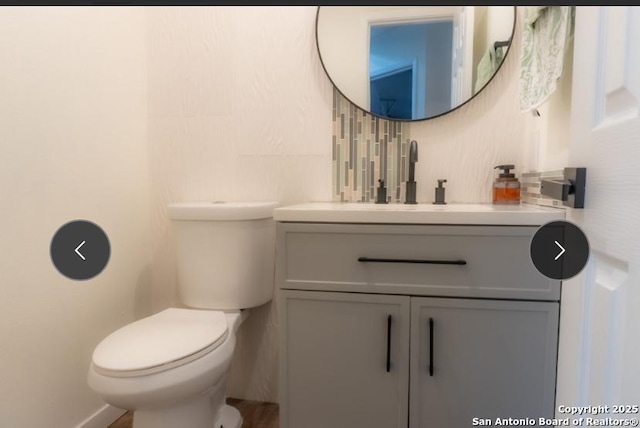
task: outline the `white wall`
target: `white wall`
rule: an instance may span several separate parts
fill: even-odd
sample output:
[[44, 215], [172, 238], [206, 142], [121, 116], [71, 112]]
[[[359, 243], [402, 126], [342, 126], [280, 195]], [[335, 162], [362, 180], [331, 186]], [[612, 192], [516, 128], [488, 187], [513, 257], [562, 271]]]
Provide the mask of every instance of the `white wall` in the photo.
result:
[[[171, 231], [165, 208], [168, 203], [178, 201], [205, 201], [274, 200], [284, 204], [331, 199], [331, 128], [332, 88], [322, 68], [316, 51], [314, 33], [315, 7], [222, 8], [148, 8], [149, 40], [149, 141], [152, 177], [153, 231], [154, 237], [152, 270], [154, 311], [179, 302], [175, 297], [175, 267], [171, 246]], [[268, 304], [250, 311], [250, 316], [240, 330], [229, 386], [230, 396], [277, 402], [277, 321], [275, 305]]]
[[[0, 245], [0, 426], [14, 428], [73, 427], [104, 405], [85, 383], [93, 347], [109, 332], [148, 312], [144, 295], [148, 280], [149, 211], [146, 121], [146, 68], [144, 15], [137, 9], [59, 8], [2, 8], [0, 15], [0, 163], [0, 222], [2, 229]], [[54, 232], [63, 224], [77, 218], [93, 220], [108, 233], [112, 250], [110, 262], [101, 275], [89, 281], [74, 281], [60, 275], [49, 260], [49, 245]]]
[[[486, 29], [485, 50], [488, 49], [489, 45], [497, 41], [507, 41], [511, 35], [513, 18], [513, 6], [494, 6], [486, 8]], [[519, 19], [523, 18], [523, 15], [519, 15]], [[522, 13], [522, 7], [518, 10]]]
[[525, 152], [527, 156], [526, 164], [528, 169], [541, 171], [560, 170], [569, 165], [569, 149], [571, 138], [570, 130], [571, 118], [571, 104], [573, 61], [573, 42], [571, 41], [566, 49], [563, 69], [563, 73], [557, 83], [556, 91], [552, 93], [546, 102], [538, 108], [540, 116], [536, 116], [533, 120], [533, 127], [527, 142], [527, 148]]

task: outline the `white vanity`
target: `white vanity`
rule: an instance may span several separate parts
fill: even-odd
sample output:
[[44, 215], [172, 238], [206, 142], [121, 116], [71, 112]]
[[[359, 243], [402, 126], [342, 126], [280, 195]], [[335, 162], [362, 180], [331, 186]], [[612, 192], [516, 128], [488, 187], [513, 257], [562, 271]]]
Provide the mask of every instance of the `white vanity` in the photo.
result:
[[282, 428], [454, 428], [472, 426], [473, 419], [554, 417], [560, 291], [561, 281], [547, 279], [536, 270], [529, 257], [530, 239], [541, 224], [564, 219], [564, 211], [533, 206], [453, 205], [384, 205], [349, 203], [312, 203], [276, 209], [273, 216], [277, 222], [276, 280], [279, 294], [280, 332], [280, 423]]

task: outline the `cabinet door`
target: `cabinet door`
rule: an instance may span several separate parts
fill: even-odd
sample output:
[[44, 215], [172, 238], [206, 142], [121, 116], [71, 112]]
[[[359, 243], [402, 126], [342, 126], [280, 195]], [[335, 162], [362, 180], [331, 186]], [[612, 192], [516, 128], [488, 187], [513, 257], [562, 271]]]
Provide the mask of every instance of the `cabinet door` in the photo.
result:
[[405, 428], [408, 420], [408, 386], [410, 297], [360, 294], [280, 290], [281, 351], [280, 380], [280, 415], [282, 428]]
[[555, 302], [538, 302], [421, 298], [413, 298], [411, 309], [411, 383], [410, 428], [455, 428], [472, 426], [473, 418], [488, 419], [495, 423], [495, 418], [525, 418], [554, 417], [554, 408], [559, 304]]

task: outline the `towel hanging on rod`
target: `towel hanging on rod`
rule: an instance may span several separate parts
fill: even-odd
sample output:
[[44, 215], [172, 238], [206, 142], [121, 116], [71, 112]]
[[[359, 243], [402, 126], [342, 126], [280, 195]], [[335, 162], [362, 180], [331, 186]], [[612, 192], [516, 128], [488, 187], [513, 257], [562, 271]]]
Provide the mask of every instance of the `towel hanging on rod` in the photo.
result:
[[505, 47], [510, 45], [511, 41], [510, 38], [509, 40], [503, 41], [498, 41], [494, 42], [494, 49], [496, 49], [500, 47]]

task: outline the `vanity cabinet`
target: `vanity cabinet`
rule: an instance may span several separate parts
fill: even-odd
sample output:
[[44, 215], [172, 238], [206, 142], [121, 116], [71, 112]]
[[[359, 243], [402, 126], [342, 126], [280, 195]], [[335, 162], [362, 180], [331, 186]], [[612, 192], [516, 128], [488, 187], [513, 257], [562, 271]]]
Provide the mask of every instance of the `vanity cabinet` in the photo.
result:
[[280, 336], [280, 422], [282, 428], [455, 428], [472, 425], [473, 418], [554, 417], [560, 283], [541, 276], [529, 260], [529, 242], [538, 227], [526, 226], [399, 225], [293, 223], [278, 222], [276, 276], [279, 292]]

